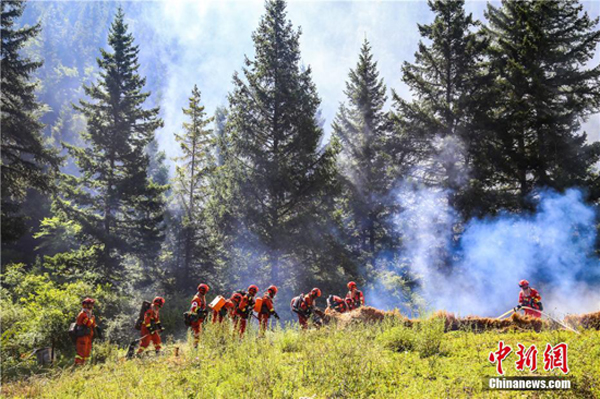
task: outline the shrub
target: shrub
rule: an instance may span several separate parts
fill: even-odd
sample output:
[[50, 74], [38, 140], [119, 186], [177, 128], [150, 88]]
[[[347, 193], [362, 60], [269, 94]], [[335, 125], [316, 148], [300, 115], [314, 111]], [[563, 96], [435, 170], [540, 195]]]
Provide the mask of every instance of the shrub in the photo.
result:
[[[3, 317], [1, 341], [2, 358], [21, 372], [24, 367], [36, 371], [28, 366], [36, 356], [27, 356], [37, 348], [50, 347], [69, 356], [73, 355], [74, 347], [67, 333], [70, 324], [75, 321], [77, 315], [81, 308], [81, 300], [88, 295], [98, 300], [98, 305], [95, 311], [101, 321], [103, 313], [103, 304], [113, 302], [115, 295], [109, 292], [110, 286], [93, 286], [82, 281], [60, 285], [52, 281], [48, 274], [26, 273], [24, 265], [20, 264], [7, 265], [2, 277], [2, 293], [1, 302]], [[10, 377], [10, 373], [3, 373], [3, 379]]]
[[416, 336], [416, 348], [422, 358], [425, 358], [441, 354], [442, 353], [441, 348], [442, 342], [444, 338], [444, 320], [436, 317], [432, 317], [424, 320], [416, 326], [417, 335]]
[[282, 353], [289, 353], [300, 352], [302, 348], [302, 345], [298, 331], [290, 329], [287, 329], [282, 331], [281, 335], [278, 337], [277, 344]]
[[415, 339], [414, 332], [410, 329], [403, 326], [395, 326], [384, 331], [375, 339], [388, 349], [398, 352], [411, 351], [415, 345]]

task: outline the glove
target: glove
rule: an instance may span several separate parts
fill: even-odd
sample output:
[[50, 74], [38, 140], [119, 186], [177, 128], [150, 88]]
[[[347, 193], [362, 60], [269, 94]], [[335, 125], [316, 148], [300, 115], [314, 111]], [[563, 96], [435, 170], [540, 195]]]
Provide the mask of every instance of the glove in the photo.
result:
[[538, 309], [541, 311], [543, 311], [543, 307], [542, 302], [538, 302], [537, 305], [538, 305]]
[[155, 330], [159, 331], [163, 331], [165, 329], [161, 326], [163, 325], [159, 322], [160, 323], [156, 323]]
[[522, 305], [520, 305], [516, 306], [513, 310], [514, 312], [518, 312], [522, 307]]
[[273, 316], [278, 320], [280, 320], [280, 318], [278, 314], [276, 313], [278, 312], [273, 312]]

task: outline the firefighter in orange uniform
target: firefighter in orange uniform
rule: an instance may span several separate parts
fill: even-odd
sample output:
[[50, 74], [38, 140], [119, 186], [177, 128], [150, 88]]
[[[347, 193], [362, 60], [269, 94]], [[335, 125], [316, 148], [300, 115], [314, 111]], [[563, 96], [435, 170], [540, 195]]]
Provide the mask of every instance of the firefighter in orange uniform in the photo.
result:
[[268, 287], [268, 288], [263, 297], [261, 309], [258, 315], [259, 321], [259, 325], [261, 334], [264, 334], [264, 332], [268, 327], [268, 322], [271, 316], [272, 316], [279, 320], [279, 317], [277, 313], [274, 308], [274, 298], [276, 295], [278, 290], [276, 286], [272, 285]]
[[357, 285], [354, 281], [350, 281], [347, 285], [349, 290], [346, 296], [347, 299], [351, 299], [351, 306], [349, 310], [352, 310], [364, 306], [364, 296], [362, 292], [357, 289]]
[[236, 312], [236, 316], [238, 317], [238, 324], [240, 336], [243, 336], [247, 325], [248, 318], [253, 314], [254, 300], [255, 295], [258, 293], [258, 287], [255, 285], [250, 285], [246, 294], [243, 295], [239, 305]]
[[95, 300], [91, 298], [85, 298], [82, 302], [82, 309], [77, 318], [76, 321], [78, 332], [76, 343], [76, 348], [75, 365], [83, 365], [90, 356], [92, 348], [92, 343], [94, 331], [96, 324], [95, 316], [93, 314], [93, 308]]
[[291, 310], [298, 315], [298, 319], [301, 326], [305, 330], [308, 326], [308, 320], [313, 311], [315, 307], [315, 302], [317, 298], [321, 296], [321, 291], [317, 288], [313, 288], [310, 293], [305, 295], [303, 293], [299, 296], [292, 299], [291, 304]]
[[335, 311], [339, 313], [345, 313], [345, 312], [349, 311], [352, 301], [349, 299], [344, 299], [338, 296], [334, 295], [330, 295], [327, 299], [327, 304], [330, 309]]
[[160, 354], [161, 346], [161, 339], [159, 334], [163, 329], [159, 317], [159, 311], [165, 303], [164, 297], [156, 297], [149, 309], [145, 312], [141, 332], [142, 339], [141, 340], [139, 349], [137, 353], [140, 355], [149, 345], [152, 342], [157, 355]]
[[197, 288], [197, 292], [192, 300], [191, 305], [190, 312], [193, 318], [192, 317], [191, 327], [193, 332], [194, 338], [194, 349], [198, 346], [200, 334], [202, 329], [202, 326], [207, 314], [207, 309], [205, 296], [209, 291], [209, 285], [202, 283]]
[[523, 307], [528, 307], [536, 310], [527, 309], [523, 309], [526, 315], [532, 316], [537, 318], [541, 318], [541, 311], [543, 310], [543, 306], [541, 300], [541, 296], [537, 290], [529, 286], [529, 282], [526, 280], [522, 280], [518, 283], [521, 290], [519, 294], [519, 305], [515, 308], [515, 312], [519, 310]]
[[227, 300], [224, 306], [226, 310], [226, 315], [230, 317], [229, 318], [233, 320], [234, 319], [236, 310], [238, 306], [241, 301], [242, 296], [237, 293], [233, 293], [235, 294], [232, 294], [231, 298]]
[[234, 330], [237, 330], [237, 326], [238, 320], [237, 312], [242, 299], [242, 295], [236, 292], [232, 294], [232, 295], [226, 306], [228, 306], [228, 310], [229, 316], [233, 322], [234, 326]]
[[238, 308], [241, 301], [242, 297], [239, 293], [234, 293], [226, 302], [224, 305], [225, 313], [231, 320], [235, 320], [237, 308]]

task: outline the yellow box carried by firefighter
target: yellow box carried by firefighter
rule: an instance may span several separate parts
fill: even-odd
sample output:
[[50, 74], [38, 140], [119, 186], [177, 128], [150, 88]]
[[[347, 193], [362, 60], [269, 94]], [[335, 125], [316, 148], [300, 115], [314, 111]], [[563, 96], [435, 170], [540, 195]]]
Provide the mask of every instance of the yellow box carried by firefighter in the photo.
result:
[[254, 311], [260, 313], [260, 312], [262, 308], [263, 298], [259, 297], [255, 299]]
[[218, 296], [214, 298], [214, 299], [209, 305], [210, 308], [218, 312], [223, 307], [226, 302], [225, 298], [223, 296], [219, 295]]

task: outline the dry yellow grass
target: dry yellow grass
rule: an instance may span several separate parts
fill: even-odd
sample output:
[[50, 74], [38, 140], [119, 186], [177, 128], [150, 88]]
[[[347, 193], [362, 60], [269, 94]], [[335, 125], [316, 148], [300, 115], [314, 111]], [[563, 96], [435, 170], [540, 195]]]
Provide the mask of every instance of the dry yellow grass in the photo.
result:
[[[557, 323], [547, 320], [519, 314], [514, 314], [507, 318], [500, 320], [493, 318], [475, 316], [457, 317], [452, 313], [444, 311], [437, 311], [430, 317], [444, 319], [446, 332], [462, 330], [475, 332], [492, 331], [498, 331], [502, 332], [518, 330], [539, 332], [543, 330], [551, 330], [563, 327]], [[334, 324], [339, 328], [343, 329], [356, 324], [380, 323], [387, 318], [391, 318], [397, 321], [401, 321], [405, 326], [411, 327], [421, 321], [417, 319], [410, 319], [402, 315], [398, 310], [384, 311], [369, 306], [365, 306], [349, 312], [341, 314], [329, 309], [326, 310], [324, 320], [326, 324]], [[580, 326], [586, 329], [593, 329], [600, 330], [600, 312], [568, 316], [565, 321], [575, 327]]]
[[565, 318], [565, 322], [575, 328], [580, 326], [586, 329], [591, 329], [600, 330], [600, 310], [599, 312], [577, 315], [569, 315]]

